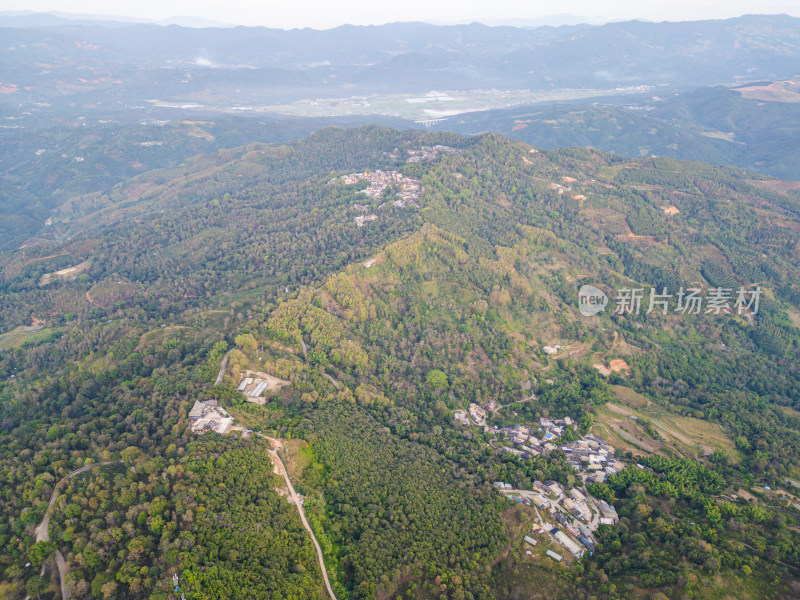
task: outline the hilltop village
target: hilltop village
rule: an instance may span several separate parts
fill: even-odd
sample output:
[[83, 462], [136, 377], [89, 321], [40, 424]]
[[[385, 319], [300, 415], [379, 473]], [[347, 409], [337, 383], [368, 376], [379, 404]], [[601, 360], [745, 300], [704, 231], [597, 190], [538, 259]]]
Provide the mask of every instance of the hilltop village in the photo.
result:
[[[378, 211], [390, 205], [400, 208], [420, 208], [420, 199], [422, 192], [421, 180], [406, 176], [396, 171], [375, 170], [349, 174], [334, 178], [329, 181], [329, 185], [339, 181], [347, 185], [354, 185], [363, 181], [367, 181], [367, 187], [361, 192], [366, 196], [375, 201], [380, 201], [377, 207]], [[443, 154], [449, 155], [457, 154], [462, 151], [442, 144], [408, 149], [404, 153], [406, 163], [432, 162]], [[353, 219], [357, 227], [362, 227], [368, 222], [378, 220], [378, 215], [369, 212], [371, 205], [363, 204], [354, 204], [353, 209], [361, 213]], [[398, 147], [389, 156], [397, 160], [402, 160], [403, 154]]]
[[[405, 159], [406, 163], [410, 163], [431, 162], [437, 159], [441, 155], [452, 155], [461, 153], [462, 151], [445, 145], [436, 145], [434, 146], [422, 146], [417, 149], [409, 149], [405, 151]], [[394, 159], [398, 160], [402, 158], [400, 149], [396, 147], [390, 155]]]
[[[382, 202], [377, 206], [378, 210], [383, 209], [390, 204], [399, 208], [413, 207], [420, 208], [419, 200], [422, 190], [421, 184], [419, 180], [404, 175], [396, 171], [387, 171], [378, 170], [358, 173], [353, 173], [332, 179], [329, 184], [340, 181], [348, 185], [353, 185], [365, 180], [369, 185], [361, 192], [371, 199]], [[353, 209], [362, 213], [354, 218], [354, 222], [359, 227], [363, 227], [366, 222], [377, 220], [378, 216], [374, 213], [366, 214], [370, 209], [371, 205], [359, 204], [354, 204]]]

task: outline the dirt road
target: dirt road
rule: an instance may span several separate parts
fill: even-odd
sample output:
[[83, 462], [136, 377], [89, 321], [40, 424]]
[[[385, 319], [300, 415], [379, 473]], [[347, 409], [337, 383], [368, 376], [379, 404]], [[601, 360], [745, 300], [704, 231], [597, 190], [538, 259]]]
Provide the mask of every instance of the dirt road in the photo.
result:
[[70, 473], [60, 480], [55, 486], [47, 509], [42, 521], [35, 530], [37, 542], [44, 541], [49, 541], [49, 532], [48, 530], [50, 517], [59, 494], [58, 490], [67, 480], [94, 467], [109, 464], [109, 462], [97, 463], [88, 464]]
[[[318, 560], [322, 573], [327, 591], [332, 600], [336, 600], [336, 597], [331, 587], [325, 566], [322, 550], [307, 520], [299, 497], [296, 493], [288, 476], [288, 473], [281, 459], [275, 450], [270, 449], [269, 454], [275, 462], [281, 475], [283, 476], [286, 483], [290, 498], [297, 508], [303, 525], [309, 534], [317, 552]], [[272, 438], [258, 434], [261, 437], [279, 446], [280, 442]]]
[[105, 307], [94, 300], [90, 297], [89, 292], [90, 291], [86, 291], [85, 296], [87, 300], [88, 301], [92, 304], [102, 309], [106, 308]]
[[219, 371], [214, 385], [220, 385], [222, 382], [228, 362], [231, 351], [229, 350], [224, 356], [221, 362], [220, 370]]
[[[35, 530], [36, 542], [44, 542], [49, 541], [49, 520], [59, 495], [59, 488], [63, 486], [67, 480], [77, 475], [87, 471], [97, 466], [102, 466], [110, 464], [115, 461], [108, 461], [101, 463], [96, 463], [88, 464], [68, 474], [57, 483], [52, 493], [49, 505], [41, 522]], [[59, 572], [62, 596], [62, 600], [69, 600], [70, 594], [66, 586], [65, 579], [67, 572], [66, 564], [63, 556], [59, 550], [55, 550], [55, 554], [56, 564]], [[44, 563], [42, 566], [42, 575], [44, 572]]]
[[62, 594], [62, 600], [70, 600], [70, 593], [66, 585], [65, 579], [67, 571], [65, 560], [62, 554], [59, 550], [56, 550], [55, 555], [56, 562], [59, 572], [61, 592]]

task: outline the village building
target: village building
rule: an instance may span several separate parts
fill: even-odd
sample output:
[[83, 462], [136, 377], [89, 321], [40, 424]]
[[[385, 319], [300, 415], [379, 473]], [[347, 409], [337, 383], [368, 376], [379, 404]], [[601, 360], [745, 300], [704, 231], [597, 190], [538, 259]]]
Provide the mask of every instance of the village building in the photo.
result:
[[563, 558], [561, 555], [551, 550], [547, 550], [545, 554], [554, 560], [558, 562], [562, 562]]
[[195, 433], [203, 433], [211, 431], [221, 434], [227, 433], [234, 421], [223, 408], [219, 407], [216, 400], [208, 400], [204, 401], [196, 401], [189, 413], [189, 417], [191, 430]]

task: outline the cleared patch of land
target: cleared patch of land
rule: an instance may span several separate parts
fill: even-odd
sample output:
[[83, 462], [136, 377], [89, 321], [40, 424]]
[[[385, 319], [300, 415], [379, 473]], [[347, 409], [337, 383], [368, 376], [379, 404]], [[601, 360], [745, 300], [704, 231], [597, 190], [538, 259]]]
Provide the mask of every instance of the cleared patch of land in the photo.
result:
[[647, 453], [654, 453], [691, 458], [697, 458], [710, 455], [716, 450], [724, 451], [733, 461], [738, 460], [739, 454], [732, 441], [722, 430], [718, 424], [691, 417], [677, 416], [664, 407], [653, 403], [637, 393], [622, 386], [613, 386], [612, 391], [617, 399], [626, 404], [609, 403], [598, 409], [598, 421], [592, 429], [599, 435], [606, 437], [614, 446], [623, 451], [629, 451], [636, 455]]
[[702, 136], [714, 139], [719, 139], [730, 142], [736, 142], [735, 137], [733, 133], [717, 131], [705, 131], [700, 133]]
[[8, 332], [0, 335], [0, 351], [13, 349], [21, 346], [25, 343], [31, 341], [31, 342], [43, 339], [55, 330], [49, 329], [45, 329], [41, 326], [20, 326]]
[[134, 351], [139, 351], [145, 347], [162, 345], [169, 340], [174, 340], [187, 341], [193, 339], [200, 331], [186, 326], [175, 325], [156, 329], [147, 332], [142, 335]]
[[784, 413], [786, 415], [795, 418], [800, 418], [800, 412], [797, 411], [789, 407], [787, 407], [781, 406], [780, 408]]
[[[248, 402], [262, 405], [267, 401], [260, 394], [265, 391], [272, 392], [278, 392], [282, 387], [292, 384], [290, 382], [260, 371], [244, 370], [241, 374], [241, 380], [239, 383], [240, 389], [245, 395]], [[268, 385], [257, 395], [253, 395], [264, 382]], [[247, 379], [251, 379], [243, 390], [240, 385], [244, 385]]]
[[618, 385], [608, 386], [614, 395], [621, 403], [634, 408], [642, 408], [649, 405], [650, 401], [642, 395], [627, 387]]
[[47, 273], [42, 276], [39, 283], [40, 286], [44, 286], [57, 279], [68, 279], [76, 277], [85, 271], [88, 268], [90, 260], [86, 260], [74, 266], [70, 267], [51, 273]]
[[740, 87], [735, 89], [745, 98], [768, 101], [790, 103], [796, 103], [800, 102], [800, 82], [794, 81], [776, 81], [768, 85]]
[[592, 364], [593, 368], [597, 369], [601, 374], [607, 377], [613, 372], [619, 373], [624, 371], [627, 373], [630, 368], [626, 361], [623, 359], [613, 359], [607, 366], [600, 363]]
[[800, 311], [790, 307], [787, 311], [789, 318], [794, 326], [800, 328]]

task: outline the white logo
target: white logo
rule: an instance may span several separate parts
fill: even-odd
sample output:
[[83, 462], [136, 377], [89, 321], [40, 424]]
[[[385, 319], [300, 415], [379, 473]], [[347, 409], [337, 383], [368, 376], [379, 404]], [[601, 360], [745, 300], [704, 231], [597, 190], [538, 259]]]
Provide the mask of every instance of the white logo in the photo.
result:
[[604, 310], [608, 302], [608, 297], [603, 291], [592, 285], [585, 285], [580, 288], [578, 296], [579, 310], [583, 316], [589, 316], [595, 315]]

